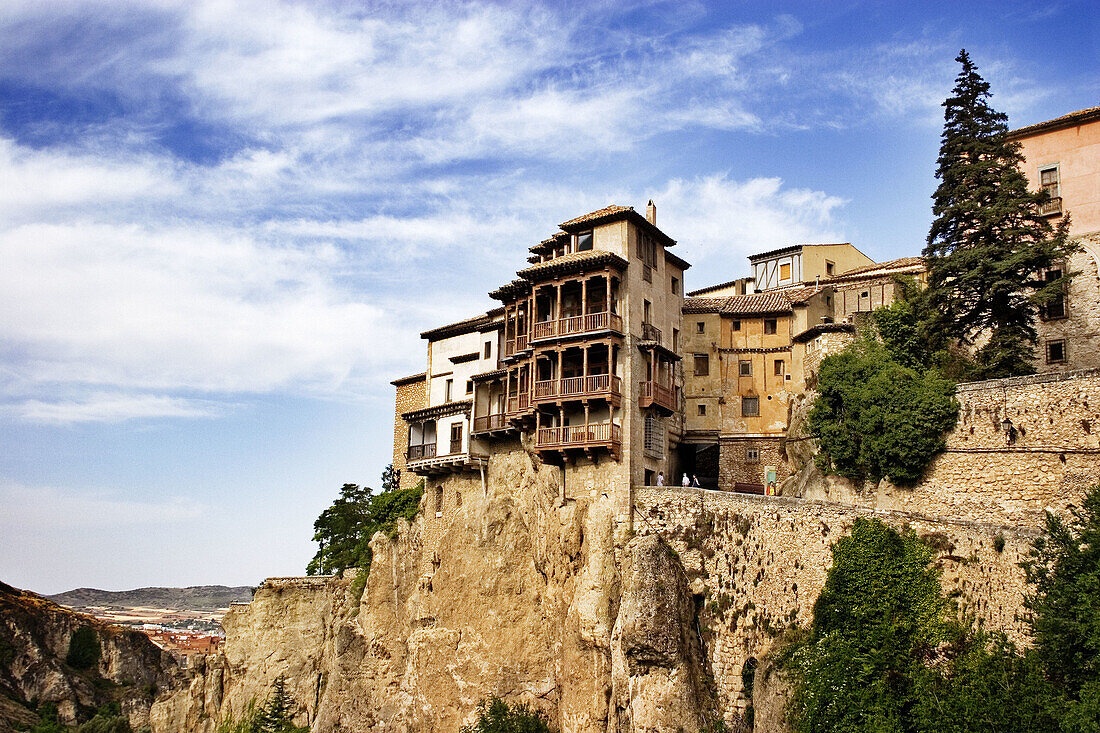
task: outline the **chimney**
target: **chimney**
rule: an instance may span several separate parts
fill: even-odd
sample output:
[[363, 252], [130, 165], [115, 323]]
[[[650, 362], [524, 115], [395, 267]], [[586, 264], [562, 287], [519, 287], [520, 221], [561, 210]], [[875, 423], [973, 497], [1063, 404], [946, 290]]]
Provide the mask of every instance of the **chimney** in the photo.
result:
[[648, 202], [646, 209], [646, 220], [652, 225], [656, 226], [656, 207], [651, 198]]

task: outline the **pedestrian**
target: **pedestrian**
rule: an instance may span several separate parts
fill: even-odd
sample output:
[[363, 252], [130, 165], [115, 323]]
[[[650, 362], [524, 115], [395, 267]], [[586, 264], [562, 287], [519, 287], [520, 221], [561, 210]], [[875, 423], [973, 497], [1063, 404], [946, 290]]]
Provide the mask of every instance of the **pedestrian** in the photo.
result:
[[659, 472], [657, 478], [657, 486], [662, 488], [665, 484], [663, 472]]
[[680, 482], [680, 485], [684, 487], [685, 489], [689, 486], [691, 486], [691, 481], [685, 472], [683, 481]]
[[692, 487], [701, 488], [701, 485], [696, 475], [692, 474], [692, 481], [691, 485]]

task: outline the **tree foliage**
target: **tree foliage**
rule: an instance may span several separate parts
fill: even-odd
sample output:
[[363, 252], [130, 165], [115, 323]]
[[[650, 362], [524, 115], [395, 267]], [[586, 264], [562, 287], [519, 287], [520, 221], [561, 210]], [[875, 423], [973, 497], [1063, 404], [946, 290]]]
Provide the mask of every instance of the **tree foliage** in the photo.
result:
[[89, 626], [81, 626], [74, 631], [70, 638], [66, 661], [69, 666], [75, 669], [84, 670], [90, 669], [98, 663], [101, 652], [100, 642], [94, 629]]
[[308, 733], [308, 726], [302, 727], [294, 725], [293, 718], [297, 710], [297, 706], [292, 697], [286, 689], [285, 676], [279, 676], [273, 681], [269, 695], [263, 705], [257, 707], [254, 699], [249, 705], [244, 715], [238, 720], [226, 719], [218, 727], [218, 733]]
[[1027, 560], [1023, 564], [1028, 580], [1035, 585], [1035, 592], [1025, 599], [1025, 606], [1031, 613], [1030, 621], [1037, 653], [1050, 678], [1065, 697], [1067, 716], [1077, 722], [1065, 729], [1100, 730], [1100, 615], [1097, 611], [1097, 601], [1100, 597], [1100, 487], [1095, 487], [1086, 494], [1081, 507], [1071, 507], [1068, 518], [1047, 512], [1044, 532], [1035, 542]]
[[983, 378], [1033, 373], [1034, 346], [1037, 340], [1034, 322], [1040, 305], [1061, 295], [1069, 275], [1047, 282], [1043, 271], [1066, 259], [1075, 248], [1068, 240], [1068, 216], [1054, 229], [1038, 208], [1049, 196], [1028, 191], [1019, 144], [1008, 139], [1007, 117], [989, 106], [990, 86], [978, 73], [965, 49], [956, 59], [962, 67], [951, 95], [944, 103], [945, 121], [935, 176], [941, 181], [933, 197], [933, 220], [924, 254], [929, 273], [929, 296], [936, 315], [934, 330], [969, 344], [982, 337], [988, 339], [975, 354]]
[[943, 435], [956, 425], [959, 406], [954, 396], [955, 384], [931, 370], [921, 373], [894, 360], [886, 347], [869, 338], [862, 338], [843, 351], [823, 359], [819, 370], [818, 397], [809, 414], [808, 427], [822, 447], [817, 459], [822, 468], [858, 480], [888, 478], [897, 484], [910, 484], [919, 480], [927, 464], [945, 445]]
[[1055, 725], [1054, 697], [1034, 654], [1021, 655], [1003, 636], [975, 632], [960, 623], [953, 605], [943, 594], [932, 552], [910, 529], [900, 533], [877, 520], [859, 518], [850, 536], [839, 539], [833, 548], [833, 564], [814, 609], [813, 625], [782, 652], [779, 662], [794, 674], [795, 686], [787, 714], [796, 731], [959, 731], [1045, 730]]
[[100, 708], [92, 718], [78, 727], [79, 733], [131, 733], [131, 727], [128, 719], [122, 712], [119, 703], [112, 702]]
[[396, 474], [391, 465], [383, 475], [383, 485], [393, 487], [375, 496], [370, 488], [352, 484], [345, 484], [333, 504], [322, 512], [314, 524], [314, 541], [319, 542], [319, 549], [307, 566], [307, 574], [333, 574], [351, 568], [369, 569], [371, 560], [370, 539], [379, 531], [395, 537], [397, 521], [401, 518], [411, 522], [416, 516], [423, 491], [422, 486], [403, 490], [396, 487]]
[[497, 697], [481, 701], [477, 722], [462, 729], [462, 733], [550, 733], [550, 728], [542, 716], [524, 704], [509, 705]]

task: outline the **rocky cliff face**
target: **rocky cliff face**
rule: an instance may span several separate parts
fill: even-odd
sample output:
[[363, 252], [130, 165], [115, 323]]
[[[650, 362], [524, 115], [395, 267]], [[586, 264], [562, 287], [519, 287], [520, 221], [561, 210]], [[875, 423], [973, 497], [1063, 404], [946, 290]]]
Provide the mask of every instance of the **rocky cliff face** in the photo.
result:
[[271, 579], [260, 588], [251, 604], [233, 609], [224, 621], [227, 634], [225, 654], [210, 658], [186, 689], [155, 704], [152, 717], [154, 731], [212, 731], [220, 719], [239, 716], [252, 700], [262, 701], [276, 678], [282, 675], [301, 709], [298, 721], [315, 731], [454, 731], [473, 720], [478, 702], [490, 694], [540, 708], [559, 730], [574, 733], [700, 730], [716, 713], [695, 613], [696, 604], [679, 558], [660, 536], [639, 537], [615, 546], [611, 500], [598, 486], [586, 486], [582, 496], [561, 498], [558, 468], [540, 465], [522, 451], [494, 456], [484, 491], [478, 482], [464, 490], [464, 504], [428, 545], [431, 519], [419, 519], [392, 541], [380, 535], [373, 540], [374, 560], [361, 601], [356, 605], [348, 579]]
[[[57, 703], [60, 721], [73, 724], [83, 715], [108, 702], [119, 702], [135, 730], [147, 726], [149, 709], [158, 691], [171, 689], [179, 675], [175, 661], [140, 633], [105, 624], [89, 616], [71, 611], [32, 593], [0, 583], [0, 695], [23, 704], [51, 702]], [[92, 628], [101, 648], [98, 662], [88, 671], [75, 670], [65, 663], [71, 637], [76, 630], [86, 626]]]

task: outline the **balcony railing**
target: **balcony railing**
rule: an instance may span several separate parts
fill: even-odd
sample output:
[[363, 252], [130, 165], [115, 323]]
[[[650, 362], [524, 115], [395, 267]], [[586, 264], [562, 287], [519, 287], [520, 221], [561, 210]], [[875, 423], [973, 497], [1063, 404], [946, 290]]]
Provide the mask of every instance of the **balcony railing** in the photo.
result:
[[1053, 197], [1041, 205], [1039, 211], [1040, 215], [1044, 216], [1062, 214], [1062, 197]]
[[613, 423], [598, 423], [585, 425], [543, 428], [538, 429], [536, 440], [536, 448], [562, 448], [600, 446], [618, 447], [621, 443], [621, 426]]
[[572, 316], [559, 319], [546, 321], [534, 324], [532, 340], [537, 340], [556, 337], [608, 330], [622, 332], [622, 317], [604, 310], [603, 312]]
[[483, 416], [475, 417], [474, 422], [474, 432], [479, 432], [503, 429], [509, 427], [504, 414], [495, 414]]
[[558, 380], [543, 380], [535, 382], [535, 400], [542, 400], [564, 398], [600, 397], [617, 396], [621, 395], [621, 378], [608, 374], [593, 375], [565, 378]]
[[659, 346], [662, 342], [662, 334], [661, 330], [657, 328], [650, 323], [642, 323], [642, 340], [656, 342]]
[[507, 414], [515, 414], [526, 411], [530, 409], [530, 396], [525, 393], [508, 399], [508, 403]]
[[516, 348], [516, 341], [513, 339], [509, 339], [505, 341], [504, 347], [504, 351], [503, 355], [507, 358], [515, 354]]
[[641, 383], [641, 391], [640, 406], [643, 408], [655, 405], [674, 411], [677, 409], [677, 389], [665, 386], [653, 381], [646, 381]]
[[527, 334], [521, 334], [516, 337], [516, 352], [522, 352], [528, 348], [528, 344], [529, 338]]
[[527, 349], [529, 338], [525, 333], [512, 339], [505, 340], [504, 353], [504, 357], [509, 357], [514, 355]]
[[411, 461], [436, 457], [437, 453], [437, 446], [435, 443], [409, 446], [407, 453], [407, 460]]

